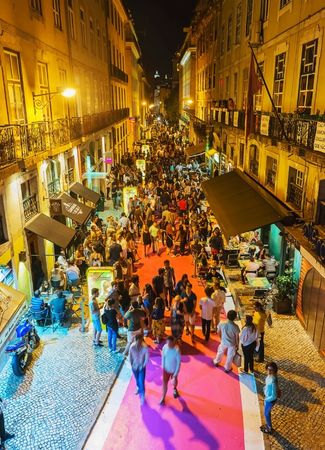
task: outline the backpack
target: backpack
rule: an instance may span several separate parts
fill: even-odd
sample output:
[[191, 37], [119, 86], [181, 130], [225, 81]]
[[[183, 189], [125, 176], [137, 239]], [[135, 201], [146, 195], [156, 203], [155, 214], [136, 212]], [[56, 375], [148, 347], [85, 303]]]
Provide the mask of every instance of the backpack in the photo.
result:
[[105, 310], [101, 317], [101, 320], [103, 325], [107, 325], [108, 321], [107, 313]]

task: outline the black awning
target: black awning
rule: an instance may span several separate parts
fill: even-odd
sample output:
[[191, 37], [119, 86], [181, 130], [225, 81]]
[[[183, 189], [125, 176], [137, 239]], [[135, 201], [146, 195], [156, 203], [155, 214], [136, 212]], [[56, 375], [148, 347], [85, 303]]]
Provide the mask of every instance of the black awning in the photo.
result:
[[84, 198], [84, 199], [89, 201], [95, 204], [96, 205], [100, 197], [100, 194], [84, 186], [80, 183], [79, 182], [75, 182], [69, 187], [70, 191], [79, 196]]
[[62, 201], [62, 214], [65, 216], [70, 218], [79, 224], [84, 224], [89, 217], [92, 211], [92, 208], [78, 201], [74, 198], [65, 193], [61, 193], [58, 198]]
[[200, 144], [198, 145], [193, 145], [186, 148], [185, 151], [188, 157], [193, 157], [198, 156], [205, 153], [205, 144]]
[[71, 241], [75, 235], [75, 230], [72, 229], [57, 221], [50, 217], [49, 217], [42, 213], [39, 213], [34, 217], [25, 225], [25, 229], [30, 231], [47, 240], [48, 240], [64, 249], [67, 248]]
[[202, 187], [208, 202], [223, 232], [227, 237], [232, 236], [280, 221], [286, 217], [290, 216], [290, 213], [275, 199], [267, 191], [246, 175], [237, 169], [235, 170], [202, 183]]

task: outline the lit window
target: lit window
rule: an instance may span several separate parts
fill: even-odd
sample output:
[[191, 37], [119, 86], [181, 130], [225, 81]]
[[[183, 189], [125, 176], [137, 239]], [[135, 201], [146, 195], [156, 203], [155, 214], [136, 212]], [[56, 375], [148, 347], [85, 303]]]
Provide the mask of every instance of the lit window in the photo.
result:
[[[50, 91], [49, 87], [48, 72], [47, 64], [42, 62], [38, 62], [37, 65], [38, 76], [39, 86], [39, 93], [42, 94], [48, 94]], [[43, 115], [45, 120], [47, 121], [51, 119], [51, 104], [49, 101], [49, 104], [45, 107], [42, 110]]]
[[87, 47], [86, 29], [85, 14], [85, 13], [83, 9], [80, 9], [80, 19], [81, 33], [81, 37], [82, 43], [84, 47]]
[[92, 53], [96, 54], [95, 37], [95, 33], [93, 20], [91, 17], [89, 20], [90, 39], [90, 46]]
[[54, 24], [57, 29], [62, 30], [61, 9], [60, 11], [60, 0], [53, 0], [53, 10], [54, 20]]
[[312, 108], [312, 103], [314, 91], [316, 66], [317, 58], [318, 38], [303, 45], [302, 50], [301, 64], [299, 85], [298, 104], [298, 108], [304, 109], [304, 112], [310, 113]]
[[227, 43], [227, 51], [229, 51], [231, 47], [232, 41], [232, 15], [230, 15], [228, 19], [228, 26]]
[[257, 111], [261, 111], [262, 107], [262, 78], [260, 74], [260, 72], [264, 73], [264, 62], [261, 62], [257, 65], [259, 65], [259, 69], [257, 74], [260, 81], [261, 82], [259, 90], [255, 95], [254, 97], [255, 99], [255, 110]]
[[76, 39], [75, 24], [75, 19], [73, 7], [73, 0], [68, 0], [68, 18], [69, 30], [71, 39]]
[[291, 0], [280, 0], [280, 9], [281, 9], [283, 8], [291, 2]]
[[284, 80], [285, 76], [286, 53], [284, 52], [276, 56], [275, 63], [274, 81], [273, 96], [274, 102], [276, 107], [279, 112], [281, 112], [283, 101]]

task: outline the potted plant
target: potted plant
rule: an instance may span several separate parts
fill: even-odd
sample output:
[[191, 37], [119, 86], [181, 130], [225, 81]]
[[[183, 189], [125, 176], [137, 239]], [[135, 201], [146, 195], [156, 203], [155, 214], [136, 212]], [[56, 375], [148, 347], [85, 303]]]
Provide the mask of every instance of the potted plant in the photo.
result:
[[293, 278], [292, 274], [284, 274], [279, 276], [275, 280], [274, 285], [273, 304], [273, 308], [276, 313], [281, 314], [287, 314], [292, 312], [292, 303], [293, 297], [296, 291], [296, 284]]

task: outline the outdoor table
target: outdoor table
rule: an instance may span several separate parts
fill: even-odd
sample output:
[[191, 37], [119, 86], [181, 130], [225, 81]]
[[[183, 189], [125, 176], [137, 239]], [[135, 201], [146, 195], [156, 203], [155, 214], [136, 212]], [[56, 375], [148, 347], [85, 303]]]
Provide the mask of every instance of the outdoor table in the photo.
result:
[[270, 289], [271, 285], [267, 278], [265, 277], [247, 277], [247, 282], [249, 286], [258, 289]]

